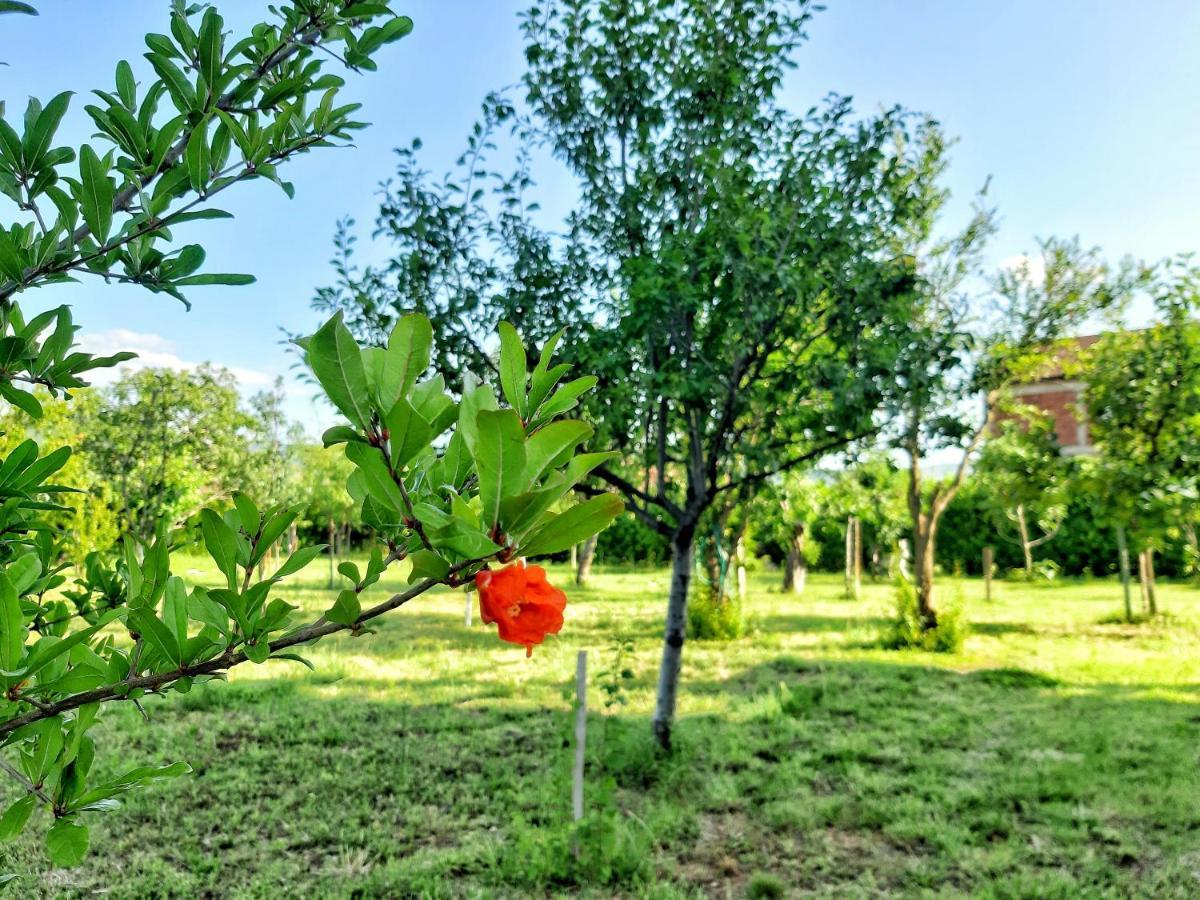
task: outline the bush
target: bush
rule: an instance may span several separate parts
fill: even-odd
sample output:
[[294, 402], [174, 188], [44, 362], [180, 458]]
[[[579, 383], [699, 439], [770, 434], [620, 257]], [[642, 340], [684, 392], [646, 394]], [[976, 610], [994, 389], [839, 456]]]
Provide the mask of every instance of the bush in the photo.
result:
[[688, 629], [690, 638], [704, 640], [731, 640], [741, 637], [745, 631], [740, 601], [735, 594], [728, 594], [719, 601], [714, 600], [709, 590], [698, 591], [691, 599], [688, 608]]
[[931, 652], [955, 653], [960, 650], [968, 632], [961, 596], [957, 597], [938, 612], [938, 624], [932, 629], [925, 629], [919, 611], [916, 590], [913, 584], [898, 578], [896, 589], [896, 618], [887, 628], [881, 642], [887, 649], [919, 649]]

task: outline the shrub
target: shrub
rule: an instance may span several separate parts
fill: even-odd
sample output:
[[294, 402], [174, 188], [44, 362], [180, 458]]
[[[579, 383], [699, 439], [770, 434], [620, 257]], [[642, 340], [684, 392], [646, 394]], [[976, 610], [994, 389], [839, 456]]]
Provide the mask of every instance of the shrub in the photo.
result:
[[887, 627], [881, 642], [887, 649], [919, 649], [931, 652], [955, 653], [960, 650], [968, 632], [961, 596], [957, 597], [938, 611], [937, 625], [931, 629], [925, 627], [919, 612], [916, 590], [913, 584], [903, 579], [898, 579], [896, 589], [896, 618]]
[[690, 637], [701, 640], [732, 640], [742, 636], [745, 630], [740, 601], [735, 594], [727, 594], [720, 599], [713, 598], [710, 591], [699, 591], [691, 598], [688, 608], [688, 628]]

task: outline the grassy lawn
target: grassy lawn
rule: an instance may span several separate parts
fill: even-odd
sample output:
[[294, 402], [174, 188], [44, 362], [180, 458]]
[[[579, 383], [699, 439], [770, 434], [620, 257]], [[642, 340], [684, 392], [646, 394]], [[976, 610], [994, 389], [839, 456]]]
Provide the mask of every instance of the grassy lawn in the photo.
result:
[[[147, 700], [148, 724], [132, 709], [111, 709], [99, 739], [102, 771], [186, 758], [196, 773], [131, 796], [122, 811], [93, 819], [93, 856], [78, 870], [47, 870], [40, 844], [44, 818], [18, 842], [0, 849], [0, 871], [20, 871], [19, 896], [210, 897], [837, 896], [907, 895], [1008, 897], [1193, 896], [1200, 894], [1200, 706], [1200, 592], [1186, 585], [1161, 587], [1167, 623], [1127, 626], [1100, 623], [1120, 609], [1120, 587], [1110, 581], [1029, 586], [1001, 583], [989, 605], [978, 582], [942, 581], [942, 596], [962, 596], [975, 629], [956, 656], [883, 651], [872, 646], [891, 601], [888, 585], [868, 585], [861, 603], [842, 601], [836, 579], [818, 576], [802, 599], [780, 594], [770, 572], [751, 575], [750, 634], [733, 644], [691, 643], [686, 649], [677, 754], [665, 761], [652, 752], [648, 722], [657, 670], [665, 573], [600, 572], [589, 588], [571, 591], [565, 631], [528, 658], [484, 627], [464, 628], [462, 595], [431, 594], [383, 620], [371, 637], [329, 639], [310, 651], [316, 673], [288, 661], [241, 667], [226, 684]], [[569, 786], [575, 652], [588, 648], [592, 669], [588, 817], [573, 854]], [[624, 704], [604, 715], [604, 672], [613, 666], [617, 638], [631, 641]], [[329, 603], [324, 570], [316, 564], [292, 588], [291, 600], [315, 612]]]

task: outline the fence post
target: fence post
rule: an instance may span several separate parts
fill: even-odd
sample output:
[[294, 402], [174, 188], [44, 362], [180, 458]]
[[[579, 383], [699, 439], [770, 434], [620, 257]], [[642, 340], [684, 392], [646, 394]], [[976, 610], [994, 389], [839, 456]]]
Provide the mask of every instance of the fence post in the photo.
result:
[[468, 592], [465, 596], [464, 623], [467, 628], [471, 627], [473, 623], [473, 604], [474, 592]]
[[587, 683], [587, 653], [585, 649], [578, 652], [577, 662], [576, 685], [577, 702], [575, 735], [576, 741], [573, 780], [573, 817], [575, 822], [581, 821], [584, 813], [583, 781], [584, 777], [587, 721], [586, 691]]
[[992, 600], [992, 583], [993, 561], [993, 549], [990, 545], [983, 548], [983, 565], [985, 584], [985, 598], [988, 603]]

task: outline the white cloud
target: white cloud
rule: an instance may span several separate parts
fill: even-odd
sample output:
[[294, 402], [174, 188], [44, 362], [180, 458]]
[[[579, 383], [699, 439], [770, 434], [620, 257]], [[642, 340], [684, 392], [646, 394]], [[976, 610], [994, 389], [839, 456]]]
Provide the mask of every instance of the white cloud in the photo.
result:
[[1032, 285], [1039, 287], [1044, 283], [1046, 271], [1044, 258], [1040, 255], [1032, 257], [1024, 254], [1018, 254], [1007, 257], [1000, 261], [999, 267], [1003, 272], [1020, 273], [1023, 269]]
[[[160, 335], [116, 328], [98, 332], [84, 333], [79, 336], [78, 343], [82, 351], [96, 355], [105, 356], [124, 351], [137, 352], [137, 357], [114, 368], [93, 370], [88, 380], [95, 384], [108, 384], [115, 380], [121, 373], [149, 368], [166, 368], [181, 371], [197, 369], [202, 362], [185, 360], [178, 354], [175, 342]], [[223, 366], [218, 362], [213, 363], [231, 372], [243, 389], [255, 389], [272, 386], [276, 377], [271, 373], [234, 366]]]

